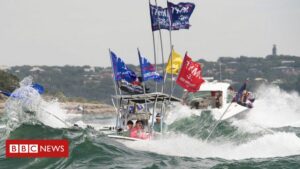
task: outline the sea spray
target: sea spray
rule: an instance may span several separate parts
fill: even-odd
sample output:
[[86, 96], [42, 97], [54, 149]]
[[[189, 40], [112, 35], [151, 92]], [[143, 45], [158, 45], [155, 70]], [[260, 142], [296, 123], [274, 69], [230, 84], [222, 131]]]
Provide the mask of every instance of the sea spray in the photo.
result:
[[57, 100], [47, 101], [42, 100], [41, 104], [38, 111], [36, 113], [36, 117], [39, 121], [48, 126], [55, 128], [64, 128], [69, 127], [72, 125], [68, 123], [67, 119], [66, 110], [62, 109], [59, 102]]
[[177, 134], [171, 135], [162, 139], [157, 140], [134, 142], [126, 142], [125, 145], [136, 150], [147, 151], [153, 152], [166, 155], [179, 156], [189, 157], [212, 158], [237, 159], [256, 158], [260, 158], [277, 157], [284, 156], [295, 155], [300, 153], [300, 138], [293, 133], [279, 132], [275, 134], [268, 134], [254, 140], [249, 141], [242, 144], [237, 144], [230, 142], [207, 142], [181, 134]]
[[[257, 99], [254, 103], [254, 108], [250, 110], [247, 114], [245, 118], [235, 122], [235, 125], [242, 126], [246, 129], [245, 125], [251, 125], [250, 130], [254, 129], [253, 126], [257, 125], [265, 127], [272, 128], [288, 126], [300, 126], [300, 97], [297, 92], [293, 92], [289, 93], [281, 89], [277, 86], [271, 85], [262, 85], [256, 90]], [[258, 129], [257, 127], [254, 128]]]
[[37, 90], [32, 87], [32, 77], [29, 76], [23, 79], [20, 83], [20, 87], [14, 91], [6, 102], [5, 107], [5, 115], [4, 119], [6, 120], [6, 129], [8, 133], [16, 128], [20, 125], [24, 123], [38, 123], [40, 122], [51, 127], [56, 128], [61, 128], [68, 127], [68, 123], [64, 121], [66, 120], [64, 110], [59, 107], [57, 102], [46, 102], [40, 95]]
[[174, 106], [170, 108], [169, 113], [168, 111], [168, 116], [166, 117], [165, 122], [168, 124], [172, 124], [173, 122], [183, 118], [189, 117], [193, 115], [201, 115], [201, 111], [196, 109], [190, 109], [190, 107], [186, 105], [183, 105], [179, 103], [174, 103]]
[[[296, 93], [289, 93], [281, 90], [275, 86], [261, 86], [257, 91], [257, 98], [253, 108], [244, 119], [238, 119], [232, 118], [226, 121], [220, 123], [212, 137], [208, 142], [203, 141], [210, 125], [217, 121], [213, 116], [206, 113], [199, 113], [199, 110], [192, 110], [185, 106], [178, 105], [174, 108], [173, 113], [167, 119], [171, 133], [162, 139], [138, 142], [131, 142], [125, 143], [128, 147], [139, 150], [153, 152], [166, 155], [207, 158], [241, 159], [254, 158], [269, 158], [296, 155], [300, 153], [300, 138], [296, 135], [297, 131], [280, 129], [270, 132], [269, 127], [273, 127], [289, 126], [300, 120], [299, 103], [299, 95]], [[286, 117], [281, 118], [285, 113]]]
[[5, 117], [7, 121], [7, 130], [8, 132], [15, 129], [17, 127], [21, 124], [25, 122], [32, 121], [33, 123], [35, 119], [33, 115], [35, 110], [38, 108], [41, 102], [41, 98], [39, 94], [35, 89], [31, 87], [32, 81], [32, 77], [25, 77], [20, 83], [20, 88], [17, 88], [11, 95], [6, 102], [4, 112], [5, 110]]

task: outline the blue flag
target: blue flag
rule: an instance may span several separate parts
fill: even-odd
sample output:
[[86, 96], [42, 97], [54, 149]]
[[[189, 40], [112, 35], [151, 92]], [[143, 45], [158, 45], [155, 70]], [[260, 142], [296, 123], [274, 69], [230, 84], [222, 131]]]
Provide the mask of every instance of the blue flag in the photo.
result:
[[172, 28], [172, 30], [187, 29], [189, 29], [190, 25], [189, 23], [189, 19], [195, 7], [195, 4], [191, 3], [184, 3], [174, 4], [170, 2], [168, 2], [168, 11], [169, 11]]
[[[174, 30], [185, 29], [189, 29], [190, 25], [189, 23], [189, 19], [195, 7], [195, 4], [191, 3], [184, 3], [174, 4], [170, 2], [168, 2], [168, 8], [162, 8], [162, 7], [149, 4], [150, 10], [151, 23], [152, 27], [152, 31], [155, 31], [161, 29], [165, 29], [170, 30], [168, 29]], [[170, 26], [170, 20], [171, 22], [171, 29]]]
[[164, 78], [163, 77], [159, 75], [160, 74], [156, 72], [154, 67], [145, 57], [141, 56], [139, 51], [138, 50], [140, 65], [141, 69], [141, 73], [143, 81], [146, 81], [152, 79], [156, 81], [160, 81]]
[[[43, 86], [37, 83], [35, 83], [30, 86], [35, 89], [39, 94], [43, 94], [45, 91]], [[11, 92], [3, 91], [0, 90], [0, 94], [1, 93], [6, 96], [9, 97], [11, 96], [17, 98], [19, 97], [16, 95], [12, 95], [12, 93]]]
[[130, 83], [136, 80], [137, 76], [136, 76], [135, 72], [134, 72], [128, 68], [122, 59], [116, 56], [116, 54], [112, 52], [110, 52], [111, 56], [112, 64], [114, 72], [114, 76], [116, 81], [125, 80]]
[[238, 92], [237, 92], [235, 97], [233, 98], [233, 102], [241, 102], [242, 95], [244, 90], [246, 90], [246, 81], [241, 87]]
[[157, 6], [149, 4], [150, 10], [151, 23], [152, 27], [152, 31], [155, 31], [161, 29], [165, 29], [169, 30], [169, 19], [168, 12], [167, 8], [164, 8]]

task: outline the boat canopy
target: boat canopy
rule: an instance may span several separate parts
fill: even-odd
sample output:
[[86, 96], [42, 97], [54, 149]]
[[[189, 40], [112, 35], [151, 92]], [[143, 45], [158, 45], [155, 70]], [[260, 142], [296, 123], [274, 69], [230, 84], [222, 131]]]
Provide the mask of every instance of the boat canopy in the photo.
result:
[[182, 100], [176, 97], [165, 94], [165, 93], [156, 92], [154, 93], [139, 94], [133, 95], [117, 95], [112, 96], [113, 98], [130, 101], [134, 103], [139, 103], [139, 104], [155, 102], [161, 102], [169, 100], [172, 102], [181, 102]]
[[202, 84], [199, 90], [200, 91], [227, 91], [227, 89], [228, 89], [230, 85], [229, 83], [217, 82], [206, 82]]

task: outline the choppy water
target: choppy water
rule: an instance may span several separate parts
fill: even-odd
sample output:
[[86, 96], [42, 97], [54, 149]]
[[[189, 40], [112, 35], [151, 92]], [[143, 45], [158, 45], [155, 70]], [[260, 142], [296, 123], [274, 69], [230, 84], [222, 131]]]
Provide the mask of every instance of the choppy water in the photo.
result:
[[[298, 94], [294, 93], [287, 93], [273, 86], [263, 86], [257, 90], [258, 99], [255, 104], [255, 109], [251, 110], [245, 118], [241, 119], [233, 119], [220, 123], [211, 137], [208, 142], [204, 141], [207, 136], [212, 125], [215, 121], [214, 117], [208, 113], [203, 113], [199, 116], [191, 115], [194, 111], [182, 106], [174, 108], [176, 115], [172, 115], [168, 120], [170, 134], [166, 137], [158, 140], [135, 142], [130, 142], [123, 144], [106, 137], [101, 131], [97, 130], [99, 127], [113, 124], [115, 120], [111, 117], [93, 116], [87, 115], [70, 117], [64, 115], [64, 120], [68, 121], [67, 125], [76, 122], [82, 124], [89, 124], [96, 127], [93, 129], [89, 128], [81, 129], [74, 129], [63, 126], [55, 126], [55, 120], [51, 122], [47, 116], [39, 116], [34, 119], [21, 116], [15, 116], [14, 122], [18, 124], [12, 125], [9, 117], [4, 117], [0, 123], [0, 132], [1, 136], [0, 143], [0, 168], [216, 168], [289, 168], [300, 168], [300, 98]], [[57, 159], [49, 158], [5, 159], [5, 141], [7, 138], [14, 139], [68, 139], [70, 142], [70, 157]], [[42, 101], [35, 110], [43, 112], [46, 111], [54, 111], [60, 115], [64, 113], [55, 102], [47, 102]], [[14, 111], [14, 114], [23, 113], [15, 111], [22, 111], [19, 106], [23, 104], [15, 104], [13, 108], [11, 106], [7, 111]], [[7, 123], [10, 125], [8, 134], [6, 127]], [[43, 110], [38, 107], [43, 105]], [[266, 91], [271, 94], [266, 95]]]

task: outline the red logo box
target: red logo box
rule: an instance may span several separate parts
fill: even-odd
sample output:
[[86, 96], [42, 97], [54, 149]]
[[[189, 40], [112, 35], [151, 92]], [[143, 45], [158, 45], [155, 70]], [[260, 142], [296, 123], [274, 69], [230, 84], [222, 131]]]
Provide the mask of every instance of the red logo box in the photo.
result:
[[69, 155], [69, 151], [68, 140], [6, 140], [6, 157], [9, 158], [45, 158], [43, 157], [59, 158], [68, 157]]

